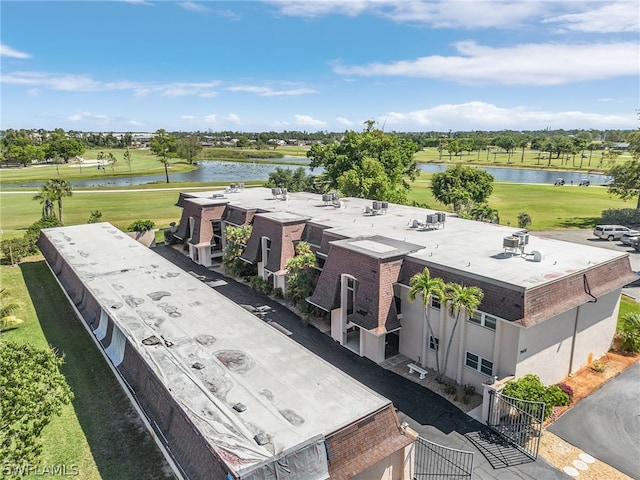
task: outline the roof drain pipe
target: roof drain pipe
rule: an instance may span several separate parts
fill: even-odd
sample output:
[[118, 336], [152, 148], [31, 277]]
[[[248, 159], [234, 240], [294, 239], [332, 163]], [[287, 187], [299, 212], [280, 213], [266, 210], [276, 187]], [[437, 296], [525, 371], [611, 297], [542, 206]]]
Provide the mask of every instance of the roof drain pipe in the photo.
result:
[[[574, 354], [578, 323], [580, 308], [580, 304], [576, 308], [576, 313], [574, 321], [574, 327], [571, 346], [571, 351], [570, 355], [569, 364], [568, 376], [572, 376]], [[584, 274], [583, 277], [584, 290], [587, 295], [592, 298], [587, 303], [593, 303], [597, 302], [597, 297], [591, 294], [589, 285], [588, 280], [586, 274]]]

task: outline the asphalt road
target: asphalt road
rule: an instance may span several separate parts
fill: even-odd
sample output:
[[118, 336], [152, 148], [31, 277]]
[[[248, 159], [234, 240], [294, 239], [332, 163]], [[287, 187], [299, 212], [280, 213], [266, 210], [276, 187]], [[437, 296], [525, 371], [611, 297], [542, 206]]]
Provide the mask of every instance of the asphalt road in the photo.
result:
[[573, 445], [635, 479], [640, 478], [640, 404], [637, 400], [640, 396], [640, 363], [636, 363], [612, 380], [604, 384], [600, 389], [576, 404], [551, 425], [548, 430]]

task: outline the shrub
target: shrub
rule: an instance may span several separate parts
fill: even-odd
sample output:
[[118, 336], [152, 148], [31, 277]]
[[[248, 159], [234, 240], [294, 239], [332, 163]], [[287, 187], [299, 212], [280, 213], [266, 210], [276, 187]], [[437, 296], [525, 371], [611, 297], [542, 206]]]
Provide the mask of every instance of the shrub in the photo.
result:
[[0, 241], [0, 250], [5, 260], [5, 263], [11, 263], [13, 264], [18, 263], [26, 256], [30, 255], [32, 252], [32, 246], [23, 238], [14, 238]]
[[602, 224], [615, 224], [631, 226], [640, 226], [640, 209], [632, 208], [627, 208], [625, 209], [610, 209], [602, 211], [602, 218], [600, 222]]
[[543, 417], [545, 420], [551, 415], [554, 406], [568, 405], [570, 400], [569, 395], [556, 385], [545, 387], [537, 375], [528, 374], [517, 380], [508, 382], [505, 386], [502, 393], [507, 396], [528, 401], [539, 402], [544, 402], [544, 412]]
[[569, 402], [573, 401], [573, 396], [574, 392], [572, 387], [567, 384], [563, 383], [557, 386], [566, 394], [569, 396]]
[[56, 216], [44, 216], [39, 220], [35, 222], [27, 228], [27, 230], [24, 236], [25, 241], [27, 242], [31, 253], [36, 253], [37, 251], [36, 242], [39, 238], [41, 229], [57, 227], [63, 226]]
[[271, 286], [266, 280], [259, 276], [252, 276], [249, 280], [250, 287], [261, 293], [270, 294], [272, 290]]
[[146, 232], [151, 230], [155, 227], [155, 223], [151, 220], [136, 220], [127, 227], [127, 231], [132, 232]]
[[606, 364], [602, 362], [596, 361], [590, 367], [594, 372], [601, 373], [605, 371], [607, 367], [607, 365]]
[[99, 223], [101, 220], [102, 214], [99, 210], [95, 210], [90, 213], [90, 216], [87, 222], [88, 223], [90, 224], [95, 223]]
[[463, 388], [463, 403], [467, 404], [471, 398], [475, 394], [476, 390], [474, 386], [469, 384], [465, 384]]
[[284, 297], [284, 293], [281, 287], [278, 287], [273, 289], [273, 294], [275, 298], [279, 299], [283, 299]]
[[621, 341], [620, 349], [632, 353], [636, 353], [640, 352], [640, 313], [628, 312], [621, 317], [617, 333]]
[[457, 386], [453, 383], [448, 382], [443, 385], [444, 392], [448, 394], [453, 394], [457, 393]]

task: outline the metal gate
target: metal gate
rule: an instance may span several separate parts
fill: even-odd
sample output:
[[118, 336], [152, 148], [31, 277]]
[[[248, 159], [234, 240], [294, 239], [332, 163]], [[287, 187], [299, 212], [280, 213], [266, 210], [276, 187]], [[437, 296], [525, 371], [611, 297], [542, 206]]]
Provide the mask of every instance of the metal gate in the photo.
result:
[[415, 467], [414, 480], [426, 479], [445, 480], [471, 480], [473, 465], [474, 453], [450, 448], [429, 441], [421, 437], [417, 437], [415, 444]]
[[522, 452], [533, 460], [537, 459], [545, 408], [544, 402], [538, 402], [528, 401], [507, 396], [495, 391], [490, 391], [490, 396], [489, 414], [487, 424], [490, 428], [501, 435]]

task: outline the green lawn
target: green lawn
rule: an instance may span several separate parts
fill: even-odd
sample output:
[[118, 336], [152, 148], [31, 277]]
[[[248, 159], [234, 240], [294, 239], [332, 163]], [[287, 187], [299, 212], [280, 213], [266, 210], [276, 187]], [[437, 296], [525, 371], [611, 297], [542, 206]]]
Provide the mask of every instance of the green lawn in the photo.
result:
[[66, 359], [61, 370], [76, 396], [72, 404], [64, 407], [61, 416], [55, 417], [42, 433], [44, 446], [42, 465], [67, 465], [67, 472], [75, 465], [78, 470], [78, 477], [86, 480], [135, 478], [146, 479], [167, 478], [168, 467], [153, 440], [142, 424], [86, 330], [81, 325], [41, 256], [23, 263], [18, 267], [0, 266], [1, 283], [22, 306], [19, 316], [25, 321], [20, 327], [3, 334], [2, 339], [33, 344], [39, 347], [53, 346]]
[[[635, 201], [622, 201], [618, 197], [610, 196], [606, 188], [597, 186], [585, 187], [572, 186], [556, 187], [552, 185], [522, 184], [495, 182], [493, 192], [488, 201], [489, 205], [498, 210], [501, 224], [516, 226], [518, 215], [523, 212], [528, 213], [532, 219], [531, 230], [545, 230], [579, 228], [593, 228], [601, 216], [603, 210], [611, 208], [635, 208]], [[450, 211], [449, 207], [442, 205], [434, 199], [430, 188], [429, 175], [422, 174], [409, 193], [409, 200], [428, 205], [432, 209]]]

